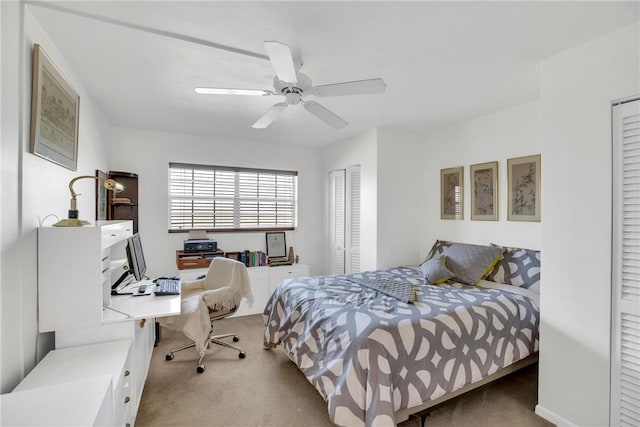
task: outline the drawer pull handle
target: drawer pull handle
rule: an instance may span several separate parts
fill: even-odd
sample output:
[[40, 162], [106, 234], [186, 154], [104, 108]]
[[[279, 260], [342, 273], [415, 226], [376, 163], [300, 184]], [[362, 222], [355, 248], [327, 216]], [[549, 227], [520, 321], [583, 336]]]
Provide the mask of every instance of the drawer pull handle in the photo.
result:
[[126, 423], [125, 426], [126, 427], [131, 427], [131, 424], [130, 423]]
[[124, 375], [126, 377], [130, 375], [130, 371], [129, 370], [125, 370]]
[[146, 321], [146, 319], [143, 319], [141, 320], [140, 321], [139, 327], [141, 328], [144, 328]]
[[111, 234], [111, 237], [115, 237], [118, 235], [116, 234]]
[[126, 396], [124, 400], [124, 402], [125, 404], [130, 402], [130, 397], [128, 396]]

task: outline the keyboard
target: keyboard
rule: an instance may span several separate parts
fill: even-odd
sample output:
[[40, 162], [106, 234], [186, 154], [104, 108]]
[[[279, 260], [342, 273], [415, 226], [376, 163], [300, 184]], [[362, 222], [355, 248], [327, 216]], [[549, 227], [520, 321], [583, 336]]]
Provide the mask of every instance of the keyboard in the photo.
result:
[[178, 278], [159, 278], [154, 281], [156, 285], [154, 291], [155, 295], [159, 296], [168, 295], [179, 295], [181, 290], [181, 280]]

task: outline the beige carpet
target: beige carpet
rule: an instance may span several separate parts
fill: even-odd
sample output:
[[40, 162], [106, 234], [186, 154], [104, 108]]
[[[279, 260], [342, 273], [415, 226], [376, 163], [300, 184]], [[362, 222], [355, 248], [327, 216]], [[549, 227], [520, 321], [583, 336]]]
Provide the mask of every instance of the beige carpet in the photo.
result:
[[[194, 348], [176, 353], [174, 360], [165, 362], [166, 352], [189, 342], [181, 333], [163, 329], [161, 341], [154, 351], [136, 422], [136, 426], [195, 426], [236, 427], [259, 426], [331, 426], [325, 402], [292, 362], [285, 355], [281, 348], [268, 351], [262, 348], [263, 325], [261, 314], [218, 321], [216, 333], [235, 332], [241, 337], [239, 344], [247, 354], [246, 359], [239, 359], [236, 351], [212, 345], [204, 360], [207, 370], [202, 374], [196, 373], [197, 354]], [[533, 413], [537, 398], [537, 367], [534, 365], [466, 395], [434, 411], [427, 419], [426, 426], [523, 427], [552, 425]], [[420, 427], [419, 417], [400, 423], [400, 427]]]

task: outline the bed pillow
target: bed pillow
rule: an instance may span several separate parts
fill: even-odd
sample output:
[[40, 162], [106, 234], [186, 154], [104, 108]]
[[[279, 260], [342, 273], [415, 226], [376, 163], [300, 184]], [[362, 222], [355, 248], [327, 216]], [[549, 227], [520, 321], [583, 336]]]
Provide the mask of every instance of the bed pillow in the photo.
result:
[[503, 248], [494, 246], [487, 246], [462, 243], [452, 243], [443, 253], [446, 257], [447, 266], [454, 274], [453, 280], [462, 283], [470, 285], [475, 285], [490, 272], [498, 261], [502, 258]]
[[453, 242], [441, 240], [436, 240], [436, 241], [429, 252], [423, 263], [437, 256], [442, 254], [447, 248], [453, 244]]
[[442, 255], [439, 255], [423, 263], [420, 267], [427, 284], [439, 284], [444, 282], [453, 277], [455, 275], [446, 267], [446, 256]]
[[520, 248], [508, 247], [503, 247], [493, 244], [491, 245], [495, 247], [500, 247], [505, 250], [503, 259], [498, 262], [493, 269], [487, 276], [487, 280], [511, 285], [521, 287], [540, 292], [540, 274], [541, 256], [540, 251]]

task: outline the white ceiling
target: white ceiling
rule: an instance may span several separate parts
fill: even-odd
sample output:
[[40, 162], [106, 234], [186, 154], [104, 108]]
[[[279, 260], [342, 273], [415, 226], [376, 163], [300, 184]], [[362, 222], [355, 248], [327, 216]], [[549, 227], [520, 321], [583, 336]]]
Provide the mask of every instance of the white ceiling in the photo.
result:
[[[423, 130], [526, 102], [538, 98], [538, 61], [640, 19], [639, 2], [478, 2], [305, 2], [188, 2], [146, 1], [74, 2], [33, 3], [29, 6], [64, 58], [115, 126], [294, 144], [323, 145], [375, 127], [396, 126], [412, 130]], [[345, 129], [334, 130], [298, 106], [290, 107], [268, 129], [254, 129], [250, 126], [275, 103], [284, 100], [279, 96], [260, 97], [196, 95], [193, 89], [198, 86], [273, 89], [274, 71], [265, 56], [262, 41], [277, 40], [291, 45], [294, 56], [303, 63], [302, 70], [317, 85], [382, 77], [388, 86], [384, 94], [323, 98], [316, 100], [350, 123]], [[255, 53], [251, 56], [199, 44], [203, 41]]]

